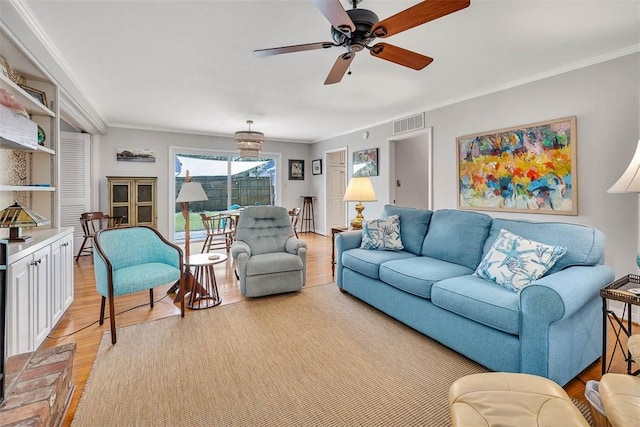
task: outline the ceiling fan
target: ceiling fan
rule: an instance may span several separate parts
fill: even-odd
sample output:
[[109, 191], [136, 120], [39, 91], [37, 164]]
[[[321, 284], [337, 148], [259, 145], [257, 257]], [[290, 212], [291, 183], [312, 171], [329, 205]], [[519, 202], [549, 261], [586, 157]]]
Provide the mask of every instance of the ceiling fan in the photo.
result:
[[382, 21], [378, 17], [374, 12], [366, 9], [357, 9], [358, 4], [363, 0], [349, 0], [353, 8], [345, 11], [339, 0], [313, 0], [316, 6], [332, 25], [331, 31], [334, 42], [321, 42], [254, 50], [254, 54], [261, 57], [287, 53], [336, 47], [344, 47], [347, 51], [338, 57], [324, 83], [326, 85], [340, 82], [358, 52], [367, 49], [371, 55], [397, 64], [417, 70], [421, 70], [434, 60], [430, 57], [383, 42], [369, 45], [376, 37], [385, 38], [470, 6], [470, 0], [425, 0]]

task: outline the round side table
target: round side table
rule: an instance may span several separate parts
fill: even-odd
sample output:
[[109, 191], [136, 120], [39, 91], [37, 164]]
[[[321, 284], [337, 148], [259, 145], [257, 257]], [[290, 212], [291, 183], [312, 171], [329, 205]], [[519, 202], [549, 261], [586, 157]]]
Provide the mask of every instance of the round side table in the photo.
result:
[[[217, 283], [214, 270], [214, 265], [227, 261], [228, 256], [224, 254], [203, 253], [189, 256], [186, 267], [190, 269], [191, 267], [195, 268], [193, 273], [194, 279], [186, 306], [191, 309], [203, 309], [213, 307], [222, 303], [217, 288]], [[211, 256], [217, 256], [217, 259], [210, 259]]]

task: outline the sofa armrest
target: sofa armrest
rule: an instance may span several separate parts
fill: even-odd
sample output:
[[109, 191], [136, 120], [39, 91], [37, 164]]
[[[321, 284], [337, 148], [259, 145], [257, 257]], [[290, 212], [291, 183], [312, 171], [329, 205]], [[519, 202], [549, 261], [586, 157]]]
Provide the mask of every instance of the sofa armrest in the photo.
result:
[[285, 243], [285, 250], [289, 253], [297, 255], [301, 258], [303, 265], [303, 272], [302, 276], [303, 278], [302, 282], [302, 286], [306, 286], [306, 265], [307, 243], [295, 237], [290, 237]]
[[251, 250], [248, 244], [242, 241], [236, 241], [232, 244], [231, 249], [231, 254], [233, 259], [237, 259], [238, 258], [240, 254], [246, 254], [249, 258], [251, 255]]
[[335, 243], [336, 247], [336, 255], [335, 260], [337, 268], [336, 282], [339, 288], [342, 289], [342, 272], [343, 266], [341, 261], [343, 252], [350, 249], [360, 248], [362, 238], [362, 232], [358, 229], [353, 231], [347, 231], [337, 234]]
[[307, 243], [302, 240], [298, 238], [294, 237], [291, 237], [286, 240], [285, 245], [285, 250], [289, 253], [299, 255], [299, 249], [303, 248], [306, 249], [307, 247]]
[[524, 316], [530, 314], [542, 321], [540, 314], [550, 323], [564, 319], [569, 317], [594, 298], [599, 296], [600, 289], [614, 280], [614, 273], [612, 268], [606, 265], [598, 265], [594, 266], [576, 266], [567, 268], [561, 271], [542, 278], [535, 281], [530, 285], [524, 288], [520, 295], [521, 307]]
[[614, 274], [611, 267], [604, 265], [570, 267], [540, 279], [523, 289], [520, 295], [521, 323], [520, 333], [521, 347], [521, 371], [550, 378], [562, 385], [572, 379], [566, 377], [566, 372], [583, 369], [595, 360], [601, 352], [602, 324], [599, 290], [613, 280]]

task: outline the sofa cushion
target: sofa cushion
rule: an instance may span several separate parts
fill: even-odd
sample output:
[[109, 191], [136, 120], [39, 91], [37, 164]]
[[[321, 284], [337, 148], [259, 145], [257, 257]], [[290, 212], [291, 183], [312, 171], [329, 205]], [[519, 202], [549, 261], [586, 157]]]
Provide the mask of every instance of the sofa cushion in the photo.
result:
[[392, 205], [385, 205], [381, 216], [385, 217], [397, 214], [400, 218], [400, 232], [401, 238], [405, 251], [418, 255], [421, 253], [422, 246], [433, 212], [428, 210], [406, 207], [400, 207]]
[[502, 229], [518, 235], [527, 239], [554, 246], [561, 246], [567, 248], [567, 253], [561, 258], [556, 263], [546, 274], [547, 275], [557, 272], [567, 267], [579, 265], [586, 266], [601, 264], [604, 262], [605, 238], [604, 234], [593, 227], [575, 224], [552, 222], [532, 222], [524, 220], [496, 219], [493, 222], [483, 250], [483, 257], [487, 253]]
[[403, 250], [404, 248], [400, 236], [400, 223], [398, 215], [393, 215], [388, 217], [364, 222], [363, 226], [361, 248], [371, 250]]
[[425, 257], [415, 257], [411, 258], [391, 261], [386, 262], [380, 266], [380, 279], [388, 284], [392, 286], [420, 297], [429, 299], [431, 296], [431, 287], [434, 282], [448, 278], [470, 274], [472, 270], [458, 264], [451, 263], [433, 258]]
[[417, 256], [405, 251], [373, 251], [357, 248], [343, 252], [341, 260], [343, 266], [354, 271], [374, 279], [379, 279], [379, 269], [380, 265], [388, 261], [409, 258]]
[[566, 253], [567, 249], [559, 246], [552, 246], [526, 239], [502, 229], [497, 238], [474, 272], [476, 276], [492, 281], [513, 291], [519, 293], [523, 288], [544, 275], [556, 262], [560, 258]]
[[444, 280], [434, 283], [431, 290], [431, 300], [434, 305], [467, 318], [474, 321], [511, 334], [519, 335], [520, 319], [519, 295], [491, 281], [486, 280], [473, 275], [468, 275]]
[[492, 220], [490, 216], [476, 212], [455, 210], [439, 210], [433, 213], [427, 234], [424, 241], [421, 253], [426, 256], [462, 265], [472, 269], [476, 268], [482, 257], [483, 246], [488, 235]]

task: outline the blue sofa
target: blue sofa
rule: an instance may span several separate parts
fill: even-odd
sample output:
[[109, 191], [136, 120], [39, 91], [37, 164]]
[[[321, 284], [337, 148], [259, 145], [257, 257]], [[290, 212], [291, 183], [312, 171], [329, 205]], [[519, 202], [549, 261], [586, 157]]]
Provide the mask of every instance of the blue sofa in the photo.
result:
[[[405, 250], [398, 251], [361, 249], [362, 231], [348, 231], [337, 235], [337, 284], [340, 289], [371, 305], [405, 324], [494, 371], [520, 372], [544, 376], [563, 386], [601, 356], [602, 322], [599, 290], [614, 279], [613, 269], [604, 264], [605, 237], [599, 230], [588, 226], [556, 222], [535, 222], [494, 218], [477, 212], [456, 210], [431, 211], [385, 205], [382, 217], [400, 215], [400, 236]], [[518, 293], [472, 274], [497, 237], [501, 229], [544, 244], [567, 247], [567, 251], [546, 274]]]

